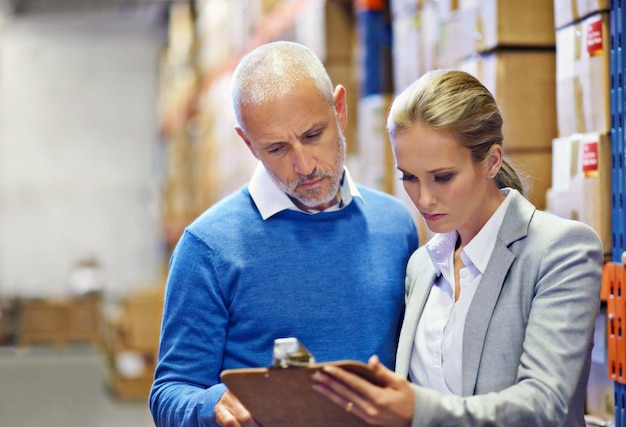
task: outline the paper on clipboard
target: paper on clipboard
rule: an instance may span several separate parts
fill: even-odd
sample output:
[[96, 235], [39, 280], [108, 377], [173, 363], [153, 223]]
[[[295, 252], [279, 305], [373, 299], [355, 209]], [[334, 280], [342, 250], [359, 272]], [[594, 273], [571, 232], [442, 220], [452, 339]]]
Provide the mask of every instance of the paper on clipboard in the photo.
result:
[[338, 406], [314, 390], [311, 375], [327, 364], [338, 366], [357, 374], [375, 383], [375, 376], [366, 364], [358, 361], [345, 360], [333, 362], [314, 364], [303, 367], [277, 368], [251, 368], [226, 370], [221, 373], [221, 380], [237, 397], [263, 427], [321, 427], [330, 426], [353, 427], [363, 427], [368, 425], [355, 415]]

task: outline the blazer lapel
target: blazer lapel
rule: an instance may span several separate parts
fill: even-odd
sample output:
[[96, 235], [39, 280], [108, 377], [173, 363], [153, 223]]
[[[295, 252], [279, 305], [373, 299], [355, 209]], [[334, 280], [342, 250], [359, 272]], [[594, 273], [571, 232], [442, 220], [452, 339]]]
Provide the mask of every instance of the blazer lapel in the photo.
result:
[[414, 282], [408, 288], [409, 292], [406, 303], [405, 317], [400, 334], [397, 353], [396, 368], [394, 371], [405, 378], [408, 374], [414, 340], [418, 322], [423, 310], [425, 303], [436, 277], [436, 271], [426, 251], [422, 250], [415, 261], [412, 265], [415, 272], [420, 271], [415, 277]]
[[509, 246], [514, 242], [526, 236], [529, 223], [536, 208], [515, 190], [503, 223], [500, 228], [496, 242], [485, 272], [477, 289], [467, 314], [463, 342], [462, 392], [463, 396], [473, 395], [474, 391], [483, 348], [491, 317], [503, 286], [505, 285], [505, 278], [516, 257], [515, 253], [509, 250]]

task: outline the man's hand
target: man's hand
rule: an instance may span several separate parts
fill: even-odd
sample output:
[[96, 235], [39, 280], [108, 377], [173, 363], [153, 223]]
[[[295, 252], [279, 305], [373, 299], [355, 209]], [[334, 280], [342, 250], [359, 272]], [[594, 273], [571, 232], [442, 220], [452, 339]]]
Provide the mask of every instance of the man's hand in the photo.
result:
[[245, 408], [233, 393], [227, 390], [222, 396], [215, 406], [214, 411], [216, 422], [220, 425], [226, 427], [262, 427], [252, 416], [249, 411]]

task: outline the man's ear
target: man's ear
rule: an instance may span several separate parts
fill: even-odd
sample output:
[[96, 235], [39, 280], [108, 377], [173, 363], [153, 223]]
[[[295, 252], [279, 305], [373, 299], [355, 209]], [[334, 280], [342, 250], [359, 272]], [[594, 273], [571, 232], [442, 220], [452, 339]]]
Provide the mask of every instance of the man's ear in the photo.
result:
[[243, 130], [239, 126], [235, 126], [234, 128], [239, 136], [244, 142], [254, 156], [255, 158], [259, 159], [259, 157], [255, 149], [251, 143]]
[[347, 106], [346, 89], [341, 85], [337, 85], [333, 94], [335, 110], [337, 114], [337, 119], [342, 130], [346, 128], [347, 122], [347, 117], [348, 113]]

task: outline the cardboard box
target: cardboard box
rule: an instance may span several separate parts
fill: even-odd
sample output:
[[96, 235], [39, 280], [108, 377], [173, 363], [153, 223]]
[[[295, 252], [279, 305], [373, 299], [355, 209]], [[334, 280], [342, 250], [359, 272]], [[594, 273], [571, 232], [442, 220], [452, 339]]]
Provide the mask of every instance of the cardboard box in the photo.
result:
[[565, 137], [575, 133], [607, 132], [611, 129], [610, 116], [610, 69], [609, 62], [610, 50], [609, 13], [597, 13], [577, 23], [557, 30], [556, 72], [557, 76], [556, 86], [557, 104], [558, 136]]
[[159, 285], [140, 289], [124, 297], [120, 303], [118, 316], [107, 319], [106, 342], [107, 368], [105, 374], [105, 381], [114, 396], [124, 399], [146, 399], [150, 390], [157, 361], [164, 296], [164, 286]]
[[605, 254], [610, 254], [612, 249], [611, 174], [611, 154], [609, 133], [590, 133], [586, 134], [574, 134], [567, 137], [554, 138], [553, 146], [552, 186], [548, 193], [548, 200], [547, 210], [562, 217], [578, 220], [590, 225], [596, 232], [602, 240]]
[[15, 297], [0, 297], [0, 346], [5, 345], [11, 345], [15, 343], [18, 325], [18, 314], [19, 300]]
[[476, 53], [475, 27], [477, 16], [476, 9], [464, 9], [448, 14], [446, 18], [441, 20], [438, 36], [437, 66], [441, 68], [455, 68], [458, 63]]
[[504, 122], [503, 127], [505, 152], [513, 152], [523, 150], [551, 150], [552, 139], [557, 136], [555, 94], [555, 53], [548, 51], [519, 50], [506, 50], [472, 57], [459, 66], [477, 77], [493, 94], [500, 107]]
[[512, 165], [517, 170], [528, 185], [528, 191], [527, 198], [539, 209], [544, 210], [546, 207], [546, 193], [551, 184], [551, 175], [552, 153], [550, 149], [542, 149], [523, 151], [508, 151], [505, 147], [505, 156]]
[[323, 62], [339, 58], [344, 60], [352, 57], [356, 43], [356, 30], [354, 14], [351, 3], [338, 1], [323, 1], [321, 2], [310, 2], [309, 6], [299, 11], [295, 19], [295, 41], [305, 45], [312, 49]]
[[105, 380], [112, 394], [117, 397], [123, 399], [140, 399], [145, 400], [148, 398], [154, 376], [154, 371], [156, 367], [156, 353], [145, 353], [133, 351], [110, 351], [108, 354], [108, 365], [105, 374]]
[[422, 7], [424, 0], [390, 0], [390, 10], [392, 17], [401, 16], [407, 14], [412, 14]]
[[20, 306], [20, 317], [18, 333], [18, 337], [19, 345], [23, 346], [38, 343], [43, 343], [60, 345], [67, 342], [67, 338], [66, 333], [68, 325], [67, 312], [67, 305], [65, 300], [57, 299], [43, 299], [35, 298], [22, 300]]
[[424, 47], [423, 32], [421, 26], [421, 12], [415, 11], [394, 15], [392, 23], [393, 38], [392, 53], [394, 92], [399, 93], [422, 75], [424, 70], [420, 69], [420, 64], [424, 64], [423, 56], [425, 52]]
[[544, 0], [509, 1], [503, 0], [484, 0], [476, 4], [469, 5], [440, 17], [441, 21], [439, 37], [439, 67], [454, 67], [458, 61], [465, 59], [476, 53], [484, 53], [503, 48], [554, 48], [555, 42], [554, 20], [553, 16], [554, 12], [552, 4]]
[[147, 375], [135, 378], [129, 378], [114, 374], [111, 374], [111, 377], [107, 380], [108, 386], [111, 392], [115, 397], [126, 400], [147, 400], [148, 399], [153, 380], [153, 375]]
[[554, 0], [554, 24], [557, 29], [581, 20], [592, 14], [602, 11], [610, 11], [610, 0]]
[[394, 190], [394, 178], [396, 174], [390, 140], [386, 129], [387, 113], [391, 104], [392, 95], [387, 94], [365, 96], [358, 100], [358, 151], [346, 159], [349, 168], [354, 178], [365, 185], [393, 194]]
[[434, 0], [434, 5], [435, 3], [437, 9], [437, 13], [444, 21], [451, 15], [458, 11], [460, 6], [459, 0]]
[[160, 337], [160, 329], [162, 316], [164, 297], [164, 288], [160, 286], [156, 286], [153, 288], [148, 288], [137, 291], [132, 294], [125, 297], [121, 304], [122, 306], [122, 313], [120, 321], [122, 344], [122, 348], [144, 352], [152, 352], [158, 349]]
[[476, 34], [476, 52], [484, 52], [501, 47], [551, 47], [555, 46], [554, 21], [554, 11], [552, 2], [544, 0], [527, 0], [521, 1], [499, 0], [482, 0], [477, 7], [476, 22], [474, 26]]
[[99, 295], [77, 298], [23, 299], [20, 304], [18, 336], [19, 345], [26, 345], [42, 343], [47, 344], [63, 345], [77, 341], [86, 342], [97, 345], [101, 344], [101, 316], [100, 309], [101, 299]]
[[420, 9], [410, 8], [406, 11], [392, 16], [392, 27], [393, 35], [392, 53], [394, 93], [398, 94], [428, 70], [434, 69], [441, 61], [440, 57], [444, 48], [439, 45], [439, 34], [441, 29], [436, 6], [433, 1], [426, 1]]
[[101, 296], [97, 296], [80, 298], [76, 298], [68, 300], [67, 313], [67, 341], [82, 341], [100, 345], [102, 340]]

